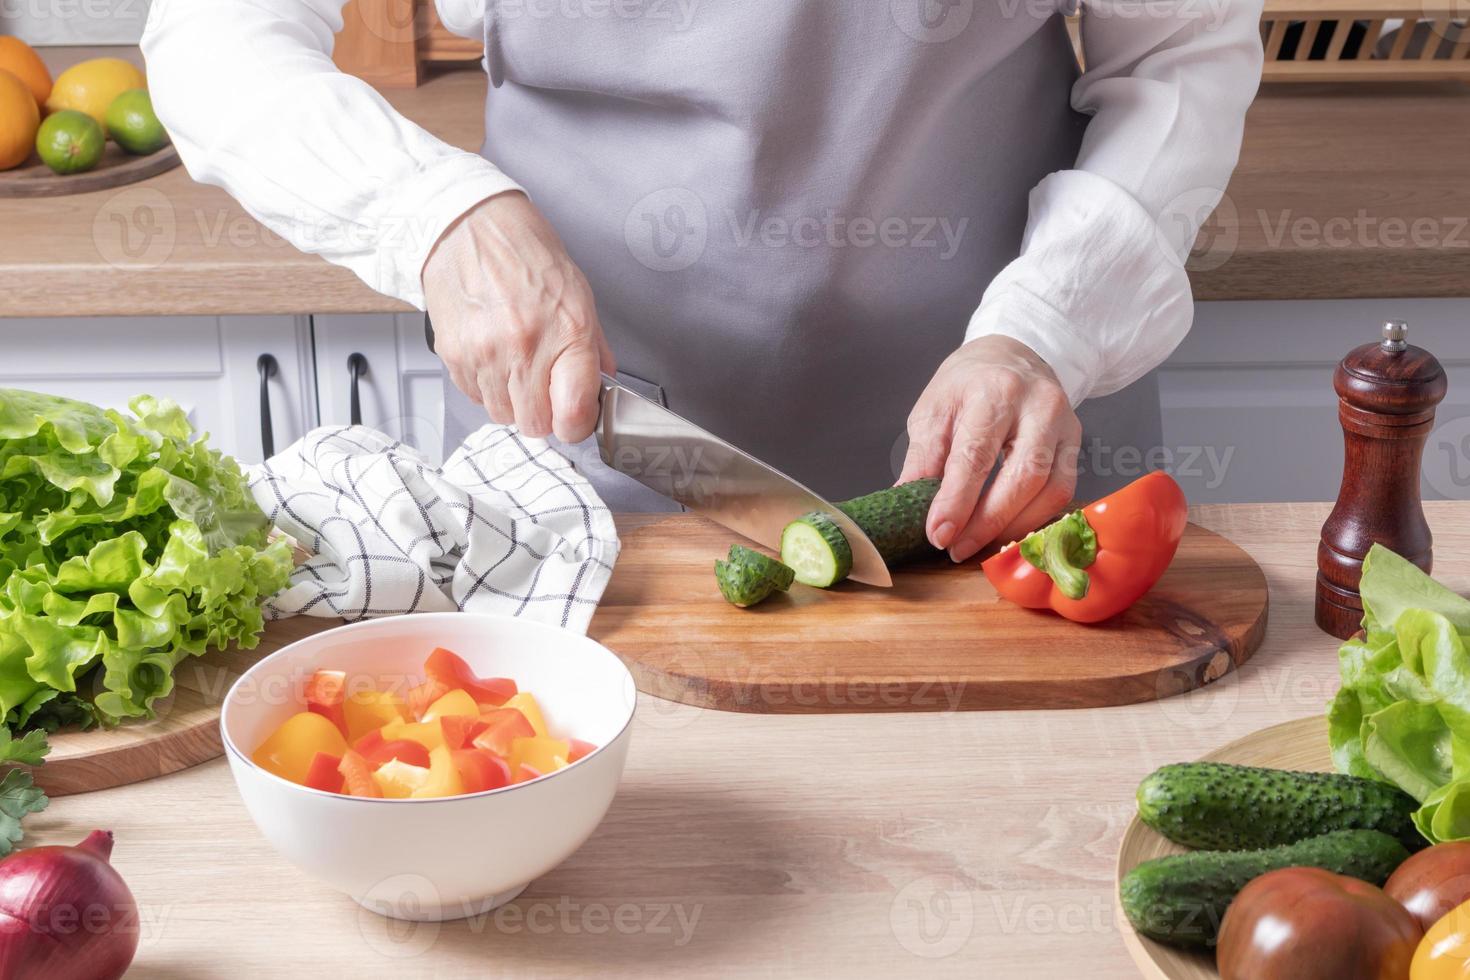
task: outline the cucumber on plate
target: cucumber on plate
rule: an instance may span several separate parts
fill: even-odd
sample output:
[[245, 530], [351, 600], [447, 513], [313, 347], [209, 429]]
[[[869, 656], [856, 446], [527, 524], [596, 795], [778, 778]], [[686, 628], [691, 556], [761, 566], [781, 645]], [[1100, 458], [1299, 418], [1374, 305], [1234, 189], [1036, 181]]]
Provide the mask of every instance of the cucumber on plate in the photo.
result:
[[1148, 860], [1134, 867], [1120, 881], [1120, 901], [1127, 919], [1140, 934], [1167, 944], [1189, 948], [1209, 948], [1215, 946], [1222, 920], [1229, 904], [1250, 881], [1270, 871], [1291, 867], [1314, 867], [1381, 885], [1410, 854], [1400, 841], [1377, 830], [1345, 830], [1267, 849], [1244, 851], [1200, 851]]
[[1410, 817], [1420, 803], [1393, 785], [1341, 774], [1289, 771], [1212, 762], [1193, 762], [1163, 766], [1144, 779], [1137, 791], [1138, 816], [1148, 826], [1175, 843], [1196, 849], [1227, 850], [1270, 847], [1341, 830], [1370, 829], [1389, 834], [1414, 851], [1427, 844]]

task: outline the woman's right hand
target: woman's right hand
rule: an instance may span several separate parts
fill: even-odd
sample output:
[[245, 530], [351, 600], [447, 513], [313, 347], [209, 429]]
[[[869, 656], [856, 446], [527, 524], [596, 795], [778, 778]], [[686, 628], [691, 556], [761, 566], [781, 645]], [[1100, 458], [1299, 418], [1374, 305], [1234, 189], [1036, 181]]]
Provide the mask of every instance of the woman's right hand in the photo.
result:
[[614, 373], [615, 362], [601, 329], [589, 283], [568, 255], [558, 236], [526, 195], [515, 191], [486, 199], [457, 220], [438, 241], [423, 267], [423, 282], [437, 350], [456, 386], [485, 410], [492, 421], [515, 425], [525, 435], [541, 439], [552, 432], [565, 443], [577, 443], [593, 433], [599, 414], [600, 373]]

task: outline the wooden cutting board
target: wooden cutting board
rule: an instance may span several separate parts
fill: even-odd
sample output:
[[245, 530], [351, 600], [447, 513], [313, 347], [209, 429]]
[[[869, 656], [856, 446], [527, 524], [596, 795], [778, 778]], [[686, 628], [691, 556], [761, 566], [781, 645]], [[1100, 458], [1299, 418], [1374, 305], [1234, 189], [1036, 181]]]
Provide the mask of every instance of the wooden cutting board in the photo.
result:
[[105, 789], [167, 774], [219, 757], [223, 751], [219, 723], [223, 699], [242, 672], [264, 656], [304, 637], [341, 624], [340, 620], [316, 617], [297, 617], [268, 624], [257, 649], [216, 651], [180, 664], [175, 673], [175, 690], [169, 697], [156, 703], [157, 718], [147, 721], [126, 722], [114, 728], [54, 734], [45, 764], [33, 770], [36, 782], [54, 797]]
[[624, 658], [642, 690], [671, 700], [725, 710], [765, 713], [818, 713], [857, 711], [1038, 709], [1104, 706], [1149, 701], [1181, 693], [1214, 681], [1246, 661], [1263, 639], [1269, 601], [1264, 573], [1242, 549], [1215, 533], [1190, 524], [1174, 564], [1154, 589], [1131, 610], [1107, 623], [1085, 626], [1002, 602], [979, 571], [979, 560], [957, 566], [942, 558], [899, 569], [890, 590], [846, 582], [829, 591], [798, 586], [752, 609], [741, 610], [723, 601], [713, 577], [713, 564], [739, 536], [695, 515], [645, 515], [618, 519], [624, 547], [589, 633]]

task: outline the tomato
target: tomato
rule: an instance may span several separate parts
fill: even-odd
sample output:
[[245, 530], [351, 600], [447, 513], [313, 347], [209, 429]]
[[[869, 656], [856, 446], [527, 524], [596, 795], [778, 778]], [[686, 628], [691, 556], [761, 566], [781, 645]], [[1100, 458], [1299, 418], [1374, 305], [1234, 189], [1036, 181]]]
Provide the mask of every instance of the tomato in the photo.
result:
[[286, 719], [256, 750], [251, 760], [266, 771], [299, 784], [304, 784], [315, 756], [319, 753], [341, 756], [348, 748], [340, 730], [322, 715], [309, 712], [300, 712]]
[[1418, 852], [1402, 864], [1390, 877], [1384, 887], [1385, 892], [1400, 903], [1419, 920], [1423, 928], [1427, 930], [1451, 911], [1470, 898], [1470, 842], [1451, 842], [1437, 845]]
[[1459, 905], [1430, 926], [1415, 952], [1409, 974], [1409, 980], [1467, 980], [1470, 976], [1470, 901]]
[[464, 793], [476, 793], [507, 786], [511, 781], [511, 771], [504, 759], [485, 749], [452, 749], [451, 754], [459, 773]]
[[578, 739], [569, 739], [570, 752], [567, 758], [568, 763], [573, 763], [588, 755], [596, 750], [597, 746], [585, 741]]
[[480, 705], [500, 706], [517, 693], [517, 686], [513, 680], [506, 678], [479, 678], [462, 658], [447, 649], [437, 647], [425, 661], [425, 670], [429, 680], [443, 685], [445, 691], [462, 688]]
[[548, 734], [548, 730], [538, 704], [533, 696], [527, 692], [520, 692], [505, 702], [504, 707], [519, 710], [531, 724], [536, 735], [544, 736]]
[[345, 671], [319, 669], [313, 673], [306, 684], [305, 695], [309, 711], [320, 714], [330, 720], [345, 735], [347, 730], [343, 708], [347, 681]]
[[364, 691], [354, 694], [346, 699], [343, 706], [348, 738], [355, 742], [370, 731], [396, 720], [406, 720], [407, 712], [402, 700], [390, 692]]
[[306, 787], [332, 793], [341, 793], [344, 781], [339, 771], [341, 757], [328, 754], [324, 752], [316, 752], [304, 781]]
[[343, 792], [350, 796], [378, 798], [383, 795], [373, 776], [373, 771], [361, 754], [350, 749], [343, 754], [339, 770], [344, 779]]
[[422, 721], [432, 721], [448, 716], [456, 716], [478, 718], [480, 711], [478, 704], [468, 693], [461, 689], [454, 689], [441, 696], [430, 705], [422, 717]]
[[1423, 932], [1416, 919], [1380, 889], [1360, 880], [1313, 868], [1287, 868], [1264, 874], [1248, 884], [1228, 907], [1220, 931], [1217, 960], [1221, 980], [1404, 980]]

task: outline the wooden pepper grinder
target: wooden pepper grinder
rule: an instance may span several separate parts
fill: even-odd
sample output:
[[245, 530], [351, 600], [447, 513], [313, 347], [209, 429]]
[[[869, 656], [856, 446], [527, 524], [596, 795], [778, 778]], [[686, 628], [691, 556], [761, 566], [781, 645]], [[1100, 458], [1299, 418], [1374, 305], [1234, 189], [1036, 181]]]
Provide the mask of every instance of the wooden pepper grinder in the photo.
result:
[[1445, 396], [1448, 384], [1441, 364], [1432, 354], [1405, 341], [1407, 326], [1402, 320], [1385, 323], [1382, 342], [1357, 347], [1344, 358], [1333, 375], [1345, 445], [1344, 473], [1337, 503], [1323, 527], [1318, 552], [1316, 623], [1326, 632], [1344, 640], [1360, 630], [1363, 611], [1358, 589], [1364, 557], [1375, 542], [1384, 545], [1430, 573], [1432, 566], [1432, 536], [1423, 512], [1420, 487], [1421, 460], [1438, 404]]

